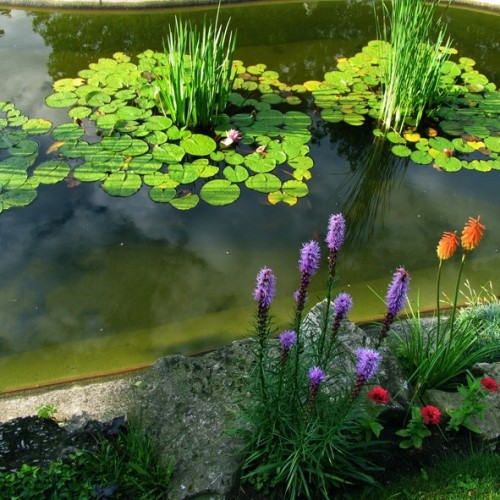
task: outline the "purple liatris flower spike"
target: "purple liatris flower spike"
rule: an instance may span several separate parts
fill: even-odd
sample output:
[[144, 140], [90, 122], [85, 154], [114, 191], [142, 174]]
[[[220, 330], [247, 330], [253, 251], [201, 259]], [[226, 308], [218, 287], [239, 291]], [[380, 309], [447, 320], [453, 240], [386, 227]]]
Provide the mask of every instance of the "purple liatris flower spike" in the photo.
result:
[[356, 367], [356, 382], [351, 395], [351, 400], [354, 400], [358, 396], [366, 382], [372, 378], [376, 374], [381, 358], [380, 353], [376, 350], [364, 348], [358, 348], [356, 351], [357, 362]]
[[332, 338], [336, 336], [340, 327], [341, 322], [346, 316], [348, 312], [352, 309], [353, 303], [352, 299], [350, 295], [346, 293], [340, 293], [334, 301], [334, 306], [335, 314], [331, 331]]
[[287, 330], [280, 334], [279, 339], [279, 341], [284, 352], [287, 352], [291, 350], [291, 349], [295, 344], [297, 340], [297, 335], [294, 331], [290, 330]]
[[330, 251], [339, 251], [343, 244], [345, 235], [345, 219], [343, 215], [339, 213], [335, 215], [331, 215], [329, 219], [328, 230], [327, 235], [325, 241]]
[[410, 277], [408, 272], [402, 267], [398, 268], [388, 289], [386, 298], [387, 310], [379, 335], [376, 347], [379, 347], [382, 341], [387, 337], [389, 329], [395, 317], [402, 309], [406, 300], [409, 288]]
[[322, 369], [316, 366], [314, 366], [309, 369], [308, 376], [310, 383], [308, 398], [308, 403], [309, 409], [311, 409], [316, 398], [319, 389], [320, 383], [326, 379], [326, 376]]
[[326, 376], [322, 369], [316, 366], [314, 366], [309, 369], [308, 376], [311, 386], [317, 386], [326, 379]]
[[257, 276], [256, 282], [256, 286], [254, 292], [254, 299], [261, 305], [265, 307], [269, 307], [273, 300], [275, 293], [276, 282], [276, 278], [271, 269], [264, 267], [259, 272]]
[[408, 293], [410, 277], [408, 272], [402, 267], [397, 269], [397, 270], [389, 287], [386, 298], [387, 312], [395, 316], [400, 312], [404, 305]]
[[353, 303], [351, 296], [347, 293], [340, 293], [334, 301], [334, 305], [335, 313], [336, 317], [344, 318], [348, 313], [352, 309]]
[[356, 373], [357, 377], [365, 382], [371, 379], [376, 373], [381, 359], [381, 354], [377, 351], [372, 349], [362, 348], [358, 348], [356, 351], [357, 362], [356, 367]]
[[307, 297], [307, 288], [310, 282], [311, 277], [319, 267], [320, 253], [320, 249], [319, 245], [316, 241], [312, 240], [303, 244], [300, 254], [299, 265], [298, 267], [301, 273], [301, 280], [299, 289], [294, 293], [294, 297], [296, 304], [296, 318], [299, 322]]
[[306, 274], [310, 276], [314, 274], [319, 267], [320, 253], [320, 248], [318, 242], [312, 240], [308, 242], [303, 244], [300, 254], [299, 265], [299, 269], [302, 274]]

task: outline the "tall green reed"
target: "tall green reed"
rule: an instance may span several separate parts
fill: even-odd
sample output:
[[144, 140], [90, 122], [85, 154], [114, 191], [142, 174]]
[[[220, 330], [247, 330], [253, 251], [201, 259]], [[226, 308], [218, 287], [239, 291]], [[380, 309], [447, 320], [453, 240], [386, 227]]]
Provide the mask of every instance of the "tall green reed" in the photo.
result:
[[208, 130], [213, 125], [215, 117], [224, 111], [232, 91], [235, 76], [233, 68], [234, 53], [236, 45], [236, 34], [229, 29], [230, 20], [225, 25], [219, 24], [219, 9], [214, 23], [208, 23], [205, 18], [201, 30], [189, 21], [175, 19], [174, 29], [170, 28], [164, 48], [165, 55], [164, 64], [153, 83], [156, 87], [160, 110], [165, 114], [170, 116], [176, 125], [182, 128]]
[[[426, 109], [439, 102], [448, 91], [440, 82], [442, 67], [449, 57], [450, 39], [446, 37], [446, 29], [441, 17], [435, 19], [436, 10], [441, 0], [432, 0], [428, 2], [421, 0], [394, 0], [390, 7], [382, 0], [382, 17], [377, 16], [377, 25], [378, 37], [388, 42], [383, 77], [383, 96], [379, 118], [385, 130], [393, 129], [400, 133], [407, 122], [418, 127]], [[436, 32], [435, 41], [431, 41], [431, 35]]]

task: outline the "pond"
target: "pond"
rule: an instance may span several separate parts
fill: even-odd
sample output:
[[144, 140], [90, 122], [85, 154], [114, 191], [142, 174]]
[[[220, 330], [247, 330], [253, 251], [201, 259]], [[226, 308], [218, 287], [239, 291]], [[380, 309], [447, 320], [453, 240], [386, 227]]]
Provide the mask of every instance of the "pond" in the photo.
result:
[[[412, 274], [412, 305], [431, 309], [435, 298], [436, 244], [444, 230], [460, 230], [468, 217], [480, 215], [488, 230], [482, 244], [470, 257], [465, 274], [476, 289], [491, 280], [498, 293], [500, 232], [500, 171], [484, 172], [470, 170], [448, 173], [385, 153], [370, 163], [372, 127], [324, 123], [310, 104], [313, 138], [309, 145], [314, 165], [307, 195], [292, 206], [269, 203], [265, 194], [244, 190], [236, 202], [223, 208], [202, 203], [187, 212], [150, 200], [146, 188], [125, 199], [106, 195], [99, 183], [78, 183], [70, 178], [53, 185], [41, 186], [33, 204], [0, 212], [0, 389], [7, 390], [123, 371], [147, 365], [164, 354], [192, 354], [212, 349], [249, 334], [253, 314], [252, 293], [256, 272], [266, 264], [278, 275], [278, 291], [274, 312], [277, 323], [284, 327], [292, 316], [292, 293], [298, 287], [297, 262], [300, 243], [315, 238], [323, 241], [329, 214], [346, 212], [352, 236], [339, 262], [339, 287], [354, 296], [353, 320], [364, 321], [384, 315], [383, 295], [395, 269], [403, 264]], [[133, 56], [147, 49], [159, 50], [176, 14], [199, 21], [215, 12], [211, 8], [114, 12], [0, 10], [1, 101], [12, 101], [26, 116], [50, 119], [54, 125], [68, 121], [66, 110], [47, 107], [44, 101], [56, 80], [73, 76], [99, 59], [120, 51]], [[324, 73], [334, 68], [338, 58], [352, 56], [376, 35], [371, 8], [365, 1], [341, 1], [240, 4], [228, 6], [221, 12], [238, 30], [237, 58], [248, 64], [263, 63], [290, 84], [323, 78]], [[479, 71], [499, 83], [499, 15], [454, 8], [445, 15], [458, 54], [475, 59]], [[313, 280], [311, 306], [324, 288], [324, 274]], [[40, 137], [40, 162], [54, 141], [47, 135]], [[450, 262], [444, 278], [450, 289], [458, 267]]]

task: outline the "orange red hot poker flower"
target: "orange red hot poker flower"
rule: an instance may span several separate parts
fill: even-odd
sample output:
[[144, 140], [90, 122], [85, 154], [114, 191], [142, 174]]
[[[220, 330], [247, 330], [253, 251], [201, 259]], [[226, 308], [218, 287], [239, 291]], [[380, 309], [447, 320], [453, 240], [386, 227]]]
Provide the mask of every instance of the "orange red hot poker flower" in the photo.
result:
[[472, 250], [477, 247], [479, 243], [483, 236], [483, 231], [487, 228], [479, 222], [480, 216], [478, 216], [476, 220], [470, 216], [462, 232], [461, 238], [461, 242], [463, 249], [467, 251]]
[[456, 232], [444, 232], [442, 237], [439, 242], [437, 248], [437, 255], [440, 260], [445, 260], [453, 256], [457, 249], [459, 244], [459, 239]]

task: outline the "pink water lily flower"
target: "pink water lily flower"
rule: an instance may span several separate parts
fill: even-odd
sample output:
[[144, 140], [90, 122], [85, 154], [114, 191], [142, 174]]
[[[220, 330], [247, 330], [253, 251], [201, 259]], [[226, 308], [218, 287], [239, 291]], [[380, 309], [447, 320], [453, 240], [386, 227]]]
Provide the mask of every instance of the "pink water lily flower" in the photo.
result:
[[226, 132], [226, 138], [221, 140], [220, 143], [226, 147], [228, 147], [231, 145], [240, 141], [242, 137], [241, 133], [237, 130], [235, 129], [231, 129], [227, 131]]

